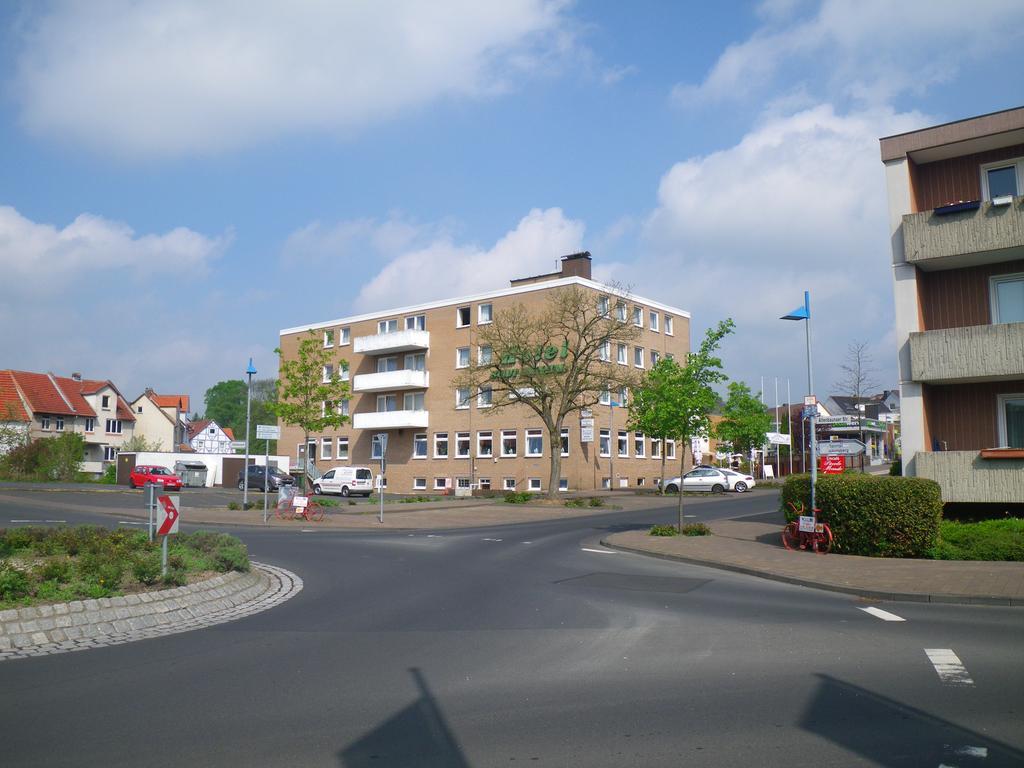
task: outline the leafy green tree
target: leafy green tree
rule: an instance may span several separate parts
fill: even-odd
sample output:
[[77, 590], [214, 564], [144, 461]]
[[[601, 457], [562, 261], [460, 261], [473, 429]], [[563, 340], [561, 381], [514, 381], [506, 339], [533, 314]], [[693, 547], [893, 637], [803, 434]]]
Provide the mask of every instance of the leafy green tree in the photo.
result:
[[147, 441], [143, 435], [133, 435], [130, 439], [123, 443], [120, 449], [123, 452], [133, 452], [162, 451], [162, 445], [159, 440]]
[[[681, 367], [674, 359], [662, 358], [651, 369], [639, 385], [634, 388], [629, 406], [629, 417], [628, 428], [641, 433], [652, 439], [661, 440], [664, 447], [665, 440], [674, 438], [678, 424], [678, 407], [675, 401], [681, 375]], [[661, 491], [664, 495], [665, 477], [666, 450], [661, 450]]]
[[[220, 381], [207, 390], [205, 395], [206, 411], [205, 418], [211, 419], [221, 426], [231, 428], [237, 440], [245, 440], [247, 383], [242, 379]], [[276, 423], [276, 417], [271, 406], [276, 400], [277, 379], [254, 379], [252, 383], [251, 410], [251, 425], [260, 424]], [[250, 431], [249, 440], [249, 453], [263, 453], [268, 441], [256, 439], [254, 426]], [[270, 441], [270, 453], [276, 453], [276, 441]]]
[[85, 442], [82, 435], [74, 432], [66, 432], [58, 437], [44, 438], [22, 445], [6, 454], [0, 462], [0, 473], [7, 477], [22, 479], [35, 479], [45, 481], [73, 481], [77, 479], [85, 452]]
[[730, 382], [728, 389], [728, 396], [722, 411], [723, 418], [716, 426], [715, 432], [718, 439], [730, 443], [734, 451], [749, 456], [751, 450], [764, 446], [766, 433], [771, 429], [773, 421], [772, 416], [758, 397], [753, 394], [748, 386], [740, 382]]
[[[279, 347], [275, 350], [280, 360], [280, 383], [278, 389], [278, 398], [271, 408], [282, 422], [302, 428], [304, 436], [303, 445], [308, 445], [310, 433], [340, 427], [348, 421], [348, 417], [340, 413], [340, 402], [349, 397], [349, 385], [340, 378], [340, 370], [348, 364], [343, 359], [336, 365], [331, 356], [331, 351], [323, 347], [322, 338], [310, 328], [308, 335], [299, 342], [296, 357], [287, 359]], [[327, 365], [333, 365], [333, 372], [328, 380], [324, 381], [324, 370]]]

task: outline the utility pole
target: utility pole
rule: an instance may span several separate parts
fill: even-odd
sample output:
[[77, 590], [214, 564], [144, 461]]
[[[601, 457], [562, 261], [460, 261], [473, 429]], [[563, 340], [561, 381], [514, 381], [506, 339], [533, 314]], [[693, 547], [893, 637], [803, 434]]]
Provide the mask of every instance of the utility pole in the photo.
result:
[[245, 457], [243, 471], [243, 510], [247, 509], [248, 483], [249, 474], [248, 470], [250, 453], [250, 433], [251, 411], [251, 392], [252, 376], [257, 373], [252, 358], [250, 358], [246, 372], [248, 378], [247, 393], [246, 426], [246, 434]]

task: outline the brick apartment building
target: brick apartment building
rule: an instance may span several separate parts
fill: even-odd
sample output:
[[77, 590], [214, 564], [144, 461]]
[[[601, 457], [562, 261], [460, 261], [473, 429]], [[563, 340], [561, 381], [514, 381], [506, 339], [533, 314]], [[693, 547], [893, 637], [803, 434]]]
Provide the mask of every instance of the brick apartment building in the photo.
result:
[[[540, 419], [525, 406], [505, 408], [492, 414], [486, 403], [454, 391], [456, 376], [479, 353], [477, 330], [513, 303], [540, 310], [552, 290], [573, 285], [609, 298], [609, 312], [622, 312], [622, 319], [643, 329], [635, 341], [610, 351], [610, 363], [645, 371], [662, 355], [683, 359], [689, 350], [689, 312], [630, 294], [621, 309], [611, 288], [591, 279], [591, 255], [584, 253], [563, 257], [559, 272], [512, 281], [510, 288], [281, 330], [280, 345], [285, 357], [295, 357], [299, 342], [312, 328], [336, 355], [332, 368], [350, 381], [351, 399], [338, 407], [352, 418], [344, 427], [312, 437], [304, 447], [300, 428], [282, 425], [281, 451], [303, 461], [308, 454], [321, 472], [342, 465], [376, 466], [374, 433], [388, 433], [388, 490], [403, 493], [479, 489], [548, 491], [550, 447]], [[570, 414], [563, 430], [561, 488], [568, 489], [651, 486], [660, 475], [661, 445], [641, 434], [626, 431], [627, 409], [600, 405], [593, 407], [594, 442], [581, 443], [580, 413]], [[664, 447], [673, 476], [678, 470], [677, 445], [670, 443]]]
[[902, 450], [905, 473], [939, 481], [945, 502], [1024, 503], [1024, 196], [1024, 108], [1017, 108], [880, 139], [888, 190], [901, 396]]

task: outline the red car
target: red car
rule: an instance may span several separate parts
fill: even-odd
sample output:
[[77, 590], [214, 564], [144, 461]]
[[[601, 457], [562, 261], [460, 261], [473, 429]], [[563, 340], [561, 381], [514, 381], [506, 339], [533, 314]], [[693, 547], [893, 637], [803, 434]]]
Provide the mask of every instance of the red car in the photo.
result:
[[129, 478], [129, 483], [132, 488], [140, 488], [149, 483], [168, 489], [180, 490], [183, 484], [181, 479], [170, 470], [162, 466], [144, 465], [137, 465], [132, 471]]

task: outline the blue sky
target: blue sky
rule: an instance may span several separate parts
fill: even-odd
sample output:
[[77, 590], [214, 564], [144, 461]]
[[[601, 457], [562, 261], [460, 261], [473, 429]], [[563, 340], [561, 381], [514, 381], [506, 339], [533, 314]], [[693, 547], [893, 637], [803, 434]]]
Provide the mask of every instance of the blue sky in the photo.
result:
[[1014, 60], [1024, 42], [1024, 5], [1018, 1], [928, 2], [575, 3], [534, 0], [349, 3], [248, 3], [131, 1], [4, 4], [0, 10], [0, 324], [0, 366], [110, 378], [131, 398], [146, 386], [200, 397], [213, 382], [241, 375], [251, 355], [262, 374], [277, 371], [273, 351], [279, 328], [506, 285], [508, 278], [548, 270], [565, 252], [591, 250], [597, 277], [629, 285], [635, 292], [693, 312], [693, 340], [726, 315], [738, 322], [722, 353], [730, 375], [753, 385], [790, 377], [795, 397], [804, 393], [802, 329], [777, 320], [811, 289], [816, 310], [815, 377], [824, 395], [851, 341], [870, 343], [880, 386], [896, 385], [887, 225], [878, 137], [1024, 104], [1024, 85], [997, 62]]

